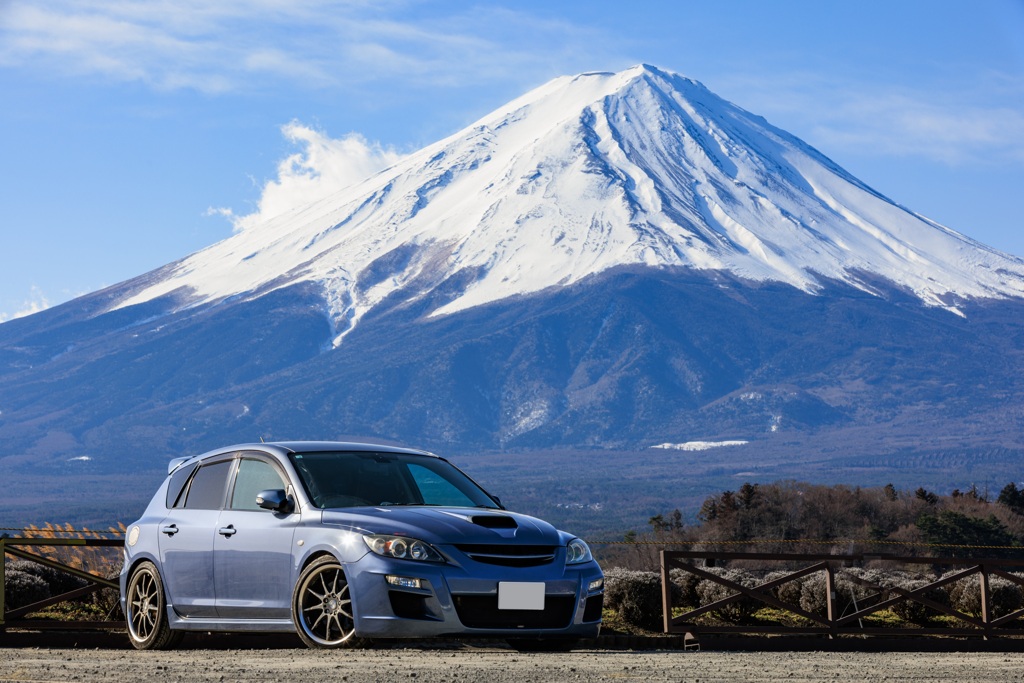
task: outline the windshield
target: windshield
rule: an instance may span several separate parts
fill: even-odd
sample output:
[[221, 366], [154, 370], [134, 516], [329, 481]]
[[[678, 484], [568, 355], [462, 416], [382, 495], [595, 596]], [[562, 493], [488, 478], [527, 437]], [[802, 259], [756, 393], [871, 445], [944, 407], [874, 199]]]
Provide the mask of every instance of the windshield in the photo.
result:
[[419, 505], [499, 508], [498, 504], [472, 480], [445, 460], [433, 457], [395, 453], [345, 452], [294, 453], [289, 456], [313, 504], [319, 508], [370, 506]]

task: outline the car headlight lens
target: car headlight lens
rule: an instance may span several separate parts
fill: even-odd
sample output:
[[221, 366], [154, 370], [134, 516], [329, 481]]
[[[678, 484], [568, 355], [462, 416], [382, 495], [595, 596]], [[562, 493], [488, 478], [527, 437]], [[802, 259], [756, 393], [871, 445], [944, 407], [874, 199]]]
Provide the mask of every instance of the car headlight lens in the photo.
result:
[[567, 564], [577, 564], [592, 561], [593, 557], [589, 548], [583, 540], [577, 538], [570, 541], [567, 547]]
[[431, 562], [444, 562], [443, 558], [437, 550], [427, 543], [417, 539], [390, 535], [367, 535], [362, 537], [370, 550], [380, 556], [392, 558]]

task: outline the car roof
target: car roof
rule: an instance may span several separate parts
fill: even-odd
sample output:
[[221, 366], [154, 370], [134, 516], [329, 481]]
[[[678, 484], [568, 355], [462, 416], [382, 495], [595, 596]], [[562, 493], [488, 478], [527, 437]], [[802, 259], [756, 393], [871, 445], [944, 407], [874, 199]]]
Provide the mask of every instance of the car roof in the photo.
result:
[[306, 453], [340, 451], [381, 452], [424, 456], [437, 458], [439, 456], [423, 450], [401, 447], [355, 442], [315, 441], [283, 441], [277, 442], [243, 443], [219, 448], [194, 456], [177, 457], [171, 460], [168, 465], [168, 473], [172, 472], [185, 463], [191, 461], [239, 451], [250, 450], [272, 453], [282, 456], [292, 453]]
[[264, 444], [255, 444], [251, 446], [276, 446], [294, 453], [302, 452], [347, 451], [385, 452], [424, 455], [435, 455], [426, 451], [412, 448], [355, 442], [313, 441], [283, 441]]

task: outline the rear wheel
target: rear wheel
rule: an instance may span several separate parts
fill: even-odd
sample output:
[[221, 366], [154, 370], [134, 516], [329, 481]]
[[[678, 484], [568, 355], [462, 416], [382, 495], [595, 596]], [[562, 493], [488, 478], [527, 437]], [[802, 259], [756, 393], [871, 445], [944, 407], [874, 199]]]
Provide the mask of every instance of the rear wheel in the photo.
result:
[[313, 561], [301, 574], [293, 593], [292, 606], [293, 619], [299, 636], [308, 647], [315, 648], [353, 647], [362, 643], [355, 635], [354, 615], [350, 588], [342, 566], [333, 557], [325, 556]]
[[148, 561], [144, 561], [132, 573], [127, 584], [125, 607], [125, 616], [131, 642], [136, 649], [145, 650], [153, 649], [157, 650], [171, 649], [181, 642], [184, 632], [170, 630], [166, 612], [166, 600], [162, 581], [156, 566]]

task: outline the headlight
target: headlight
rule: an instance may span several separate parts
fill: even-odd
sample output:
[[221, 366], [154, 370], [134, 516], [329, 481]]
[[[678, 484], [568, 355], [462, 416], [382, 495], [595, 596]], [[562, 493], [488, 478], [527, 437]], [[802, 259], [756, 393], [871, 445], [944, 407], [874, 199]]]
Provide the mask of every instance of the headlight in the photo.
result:
[[367, 535], [362, 538], [370, 550], [378, 555], [391, 558], [431, 562], [444, 562], [444, 559], [437, 550], [425, 542], [412, 538], [388, 535]]
[[567, 555], [566, 564], [577, 564], [592, 561], [593, 557], [589, 548], [583, 540], [577, 538], [570, 541], [567, 547]]

